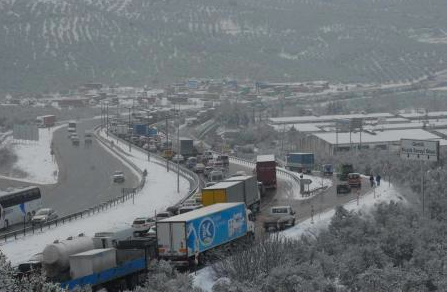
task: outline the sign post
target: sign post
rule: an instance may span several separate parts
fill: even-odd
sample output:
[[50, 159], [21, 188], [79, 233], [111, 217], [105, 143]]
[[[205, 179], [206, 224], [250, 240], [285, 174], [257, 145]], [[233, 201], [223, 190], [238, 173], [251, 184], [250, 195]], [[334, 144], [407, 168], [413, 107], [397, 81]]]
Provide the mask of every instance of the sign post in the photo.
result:
[[421, 177], [421, 184], [420, 186], [422, 198], [422, 215], [425, 216], [425, 201], [424, 178], [424, 161], [438, 162], [439, 158], [439, 141], [425, 140], [421, 140], [401, 139], [401, 143], [400, 156], [403, 159], [420, 161]]

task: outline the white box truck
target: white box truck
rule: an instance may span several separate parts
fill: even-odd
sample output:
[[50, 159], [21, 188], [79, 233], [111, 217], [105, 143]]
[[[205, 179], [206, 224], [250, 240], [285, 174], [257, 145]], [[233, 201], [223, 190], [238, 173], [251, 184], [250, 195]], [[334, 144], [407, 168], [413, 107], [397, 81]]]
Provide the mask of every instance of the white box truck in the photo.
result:
[[159, 258], [171, 261], [177, 266], [188, 266], [196, 260], [200, 262], [202, 254], [207, 251], [244, 237], [254, 235], [254, 219], [251, 211], [246, 208], [244, 203], [220, 203], [161, 220], [156, 223], [158, 250]]

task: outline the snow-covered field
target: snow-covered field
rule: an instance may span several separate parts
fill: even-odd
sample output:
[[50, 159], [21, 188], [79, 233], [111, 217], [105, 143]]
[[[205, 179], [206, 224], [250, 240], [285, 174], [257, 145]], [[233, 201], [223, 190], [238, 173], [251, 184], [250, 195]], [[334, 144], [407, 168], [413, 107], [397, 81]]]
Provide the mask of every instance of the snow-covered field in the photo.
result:
[[[66, 125], [62, 125], [50, 128], [43, 128], [39, 129], [39, 141], [14, 143], [11, 137], [6, 139], [6, 143], [11, 144], [14, 151], [18, 159], [14, 166], [14, 167], [26, 173], [26, 177], [10, 177], [16, 180], [21, 180], [32, 183], [43, 184], [53, 184], [57, 183], [58, 175], [58, 166], [56, 160], [52, 159], [50, 150], [53, 133], [58, 129]], [[10, 178], [8, 177], [1, 176], [4, 178]]]
[[[383, 202], [389, 202], [393, 200], [400, 202], [406, 202], [405, 198], [401, 196], [397, 190], [391, 185], [389, 186], [388, 182], [382, 181], [381, 186], [375, 188], [375, 192], [371, 191], [358, 199], [360, 201], [354, 200], [344, 205], [344, 208], [350, 211], [357, 211], [368, 212], [377, 204]], [[282, 235], [289, 238], [299, 238], [303, 235], [313, 235], [318, 234], [319, 231], [328, 227], [329, 223], [336, 210], [332, 209], [325, 212], [315, 215], [313, 219], [309, 218], [293, 227], [279, 233]], [[197, 272], [197, 275], [192, 274], [194, 281], [194, 285], [201, 288], [205, 291], [210, 292], [212, 291], [212, 287], [217, 280], [211, 267], [207, 267]]]
[[[49, 230], [45, 229], [43, 232], [13, 240], [0, 244], [0, 248], [10, 261], [14, 265], [27, 260], [33, 255], [42, 251], [47, 244], [51, 243], [56, 239], [64, 239], [70, 236], [75, 236], [81, 233], [91, 236], [96, 232], [106, 230], [118, 226], [129, 226], [137, 216], [153, 216], [156, 211], [160, 211], [177, 202], [187, 194], [189, 189], [189, 182], [185, 179], [181, 178], [180, 183], [180, 193], [177, 193], [177, 188], [176, 184], [177, 178], [174, 171], [167, 173], [165, 169], [157, 164], [148, 162], [146, 154], [134, 148], [133, 149], [129, 158], [139, 169], [147, 169], [148, 173], [145, 186], [135, 197], [135, 201], [129, 200], [108, 210], [83, 219], [73, 221], [64, 225], [60, 225]], [[128, 150], [123, 143], [117, 147], [121, 147], [124, 151]]]

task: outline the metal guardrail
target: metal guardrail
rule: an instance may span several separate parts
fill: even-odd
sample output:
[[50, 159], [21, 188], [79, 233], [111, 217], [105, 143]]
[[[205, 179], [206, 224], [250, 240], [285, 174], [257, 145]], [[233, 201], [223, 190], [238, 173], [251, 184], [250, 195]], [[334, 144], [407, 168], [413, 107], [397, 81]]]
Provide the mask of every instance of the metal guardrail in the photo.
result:
[[[187, 195], [176, 204], [181, 204], [190, 198], [196, 193], [200, 190], [200, 180], [197, 174], [181, 165], [179, 165], [179, 174], [188, 180], [190, 184], [190, 189]], [[164, 158], [154, 153], [150, 153], [149, 156], [151, 161], [161, 166], [166, 167], [167, 163], [170, 170], [175, 171], [177, 167], [177, 164]], [[116, 136], [112, 133], [109, 133], [109, 135], [114, 137], [114, 139], [118, 139], [123, 143], [128, 143], [128, 142]], [[147, 154], [147, 151], [136, 145], [132, 144], [132, 147], [137, 149]], [[122, 150], [117, 147], [113, 148], [118, 148], [118, 152]]]

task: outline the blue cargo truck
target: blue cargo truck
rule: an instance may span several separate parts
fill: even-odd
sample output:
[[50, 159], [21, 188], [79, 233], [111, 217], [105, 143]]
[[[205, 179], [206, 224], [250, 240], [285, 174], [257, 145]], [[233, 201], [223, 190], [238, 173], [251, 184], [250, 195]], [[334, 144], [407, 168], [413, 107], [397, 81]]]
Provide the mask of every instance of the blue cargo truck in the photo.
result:
[[254, 219], [250, 210], [246, 209], [245, 205], [242, 201], [241, 203], [220, 203], [161, 220], [156, 223], [158, 250], [159, 258], [173, 262], [177, 266], [190, 266], [195, 260], [200, 263], [203, 258], [204, 253], [208, 251], [241, 238], [254, 235]]
[[147, 125], [145, 124], [134, 124], [133, 127], [133, 135], [136, 136], [146, 136], [147, 132]]
[[286, 168], [291, 170], [294, 171], [300, 172], [311, 173], [312, 170], [314, 166], [314, 154], [312, 153], [290, 153], [286, 155]]

